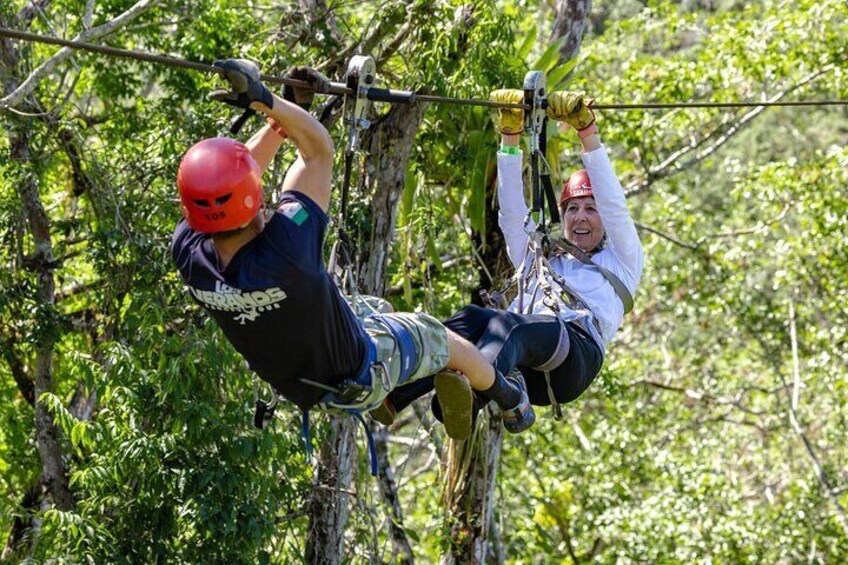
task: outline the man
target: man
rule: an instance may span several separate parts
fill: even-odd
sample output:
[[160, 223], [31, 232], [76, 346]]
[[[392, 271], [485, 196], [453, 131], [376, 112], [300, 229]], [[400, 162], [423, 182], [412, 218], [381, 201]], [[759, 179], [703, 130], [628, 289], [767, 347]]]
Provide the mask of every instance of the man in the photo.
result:
[[[550, 268], [567, 286], [554, 293], [554, 302], [531, 299], [539, 280], [530, 281], [523, 300], [516, 299], [506, 311], [467, 306], [445, 322], [445, 326], [477, 345], [484, 357], [500, 371], [519, 380], [524, 377], [531, 405], [546, 405], [570, 402], [585, 391], [600, 371], [606, 348], [619, 327], [641, 277], [643, 265], [643, 251], [620, 184], [615, 175], [605, 149], [600, 140], [594, 114], [582, 93], [556, 92], [548, 96], [548, 118], [565, 122], [576, 131], [582, 145], [582, 158], [586, 169], [575, 172], [563, 186], [559, 201], [565, 236], [573, 245], [571, 253], [561, 253], [550, 259]], [[502, 145], [498, 155], [498, 180], [499, 222], [511, 261], [516, 268], [521, 268], [528, 248], [528, 233], [535, 229], [535, 223], [523, 224], [529, 209], [523, 198], [522, 157], [519, 145], [524, 119], [522, 109], [501, 109], [497, 121]], [[433, 387], [427, 379], [398, 388], [373, 415], [385, 423], [392, 421], [393, 415]], [[525, 99], [522, 90], [500, 90], [492, 93], [492, 101], [519, 104]], [[440, 416], [440, 397], [433, 402], [434, 413]], [[520, 305], [532, 304], [532, 311], [521, 311]], [[477, 410], [486, 403], [485, 398], [474, 403]]]
[[[426, 314], [384, 314], [358, 319], [325, 269], [322, 252], [331, 192], [334, 146], [326, 129], [306, 111], [316, 91], [328, 92], [329, 80], [310, 68], [294, 68], [291, 77], [309, 83], [309, 88], [284, 88], [283, 99], [272, 94], [260, 81], [259, 69], [250, 62], [232, 59], [218, 62], [233, 90], [213, 92], [213, 97], [233, 106], [265, 113], [268, 123], [245, 144], [226, 138], [207, 139], [190, 148], [181, 162], [177, 179], [184, 217], [173, 234], [172, 255], [191, 294], [219, 324], [226, 337], [247, 361], [251, 369], [304, 411], [314, 408], [360, 412], [377, 406], [394, 386], [437, 373], [434, 384], [444, 406], [446, 432], [460, 440], [470, 433], [469, 407], [473, 389], [511, 413], [529, 405], [525, 390], [502, 377], [472, 345]], [[285, 175], [281, 205], [267, 220], [264, 213], [261, 176], [286, 138], [297, 147], [297, 159]]]

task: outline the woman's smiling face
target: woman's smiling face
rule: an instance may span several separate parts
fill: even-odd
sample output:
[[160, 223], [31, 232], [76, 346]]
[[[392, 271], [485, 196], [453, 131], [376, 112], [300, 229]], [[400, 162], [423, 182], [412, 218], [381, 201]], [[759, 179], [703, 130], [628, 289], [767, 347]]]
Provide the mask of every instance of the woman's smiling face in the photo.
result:
[[562, 211], [566, 237], [582, 250], [588, 252], [596, 248], [602, 241], [604, 234], [604, 230], [601, 218], [597, 210], [594, 198], [590, 196], [572, 198], [564, 203]]

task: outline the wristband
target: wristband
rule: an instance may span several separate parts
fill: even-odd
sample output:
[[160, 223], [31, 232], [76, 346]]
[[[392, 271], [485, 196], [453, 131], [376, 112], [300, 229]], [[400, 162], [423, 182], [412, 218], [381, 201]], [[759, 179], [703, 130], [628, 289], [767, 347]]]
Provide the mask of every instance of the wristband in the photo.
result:
[[521, 154], [521, 150], [519, 146], [511, 146], [501, 145], [499, 152], [503, 154], [513, 155], [517, 155]]
[[577, 131], [578, 137], [582, 140], [591, 135], [598, 133], [598, 128], [595, 122], [580, 130]]
[[284, 129], [282, 127], [274, 118], [270, 116], [266, 116], [266, 121], [268, 124], [281, 138], [286, 139], [288, 136]]

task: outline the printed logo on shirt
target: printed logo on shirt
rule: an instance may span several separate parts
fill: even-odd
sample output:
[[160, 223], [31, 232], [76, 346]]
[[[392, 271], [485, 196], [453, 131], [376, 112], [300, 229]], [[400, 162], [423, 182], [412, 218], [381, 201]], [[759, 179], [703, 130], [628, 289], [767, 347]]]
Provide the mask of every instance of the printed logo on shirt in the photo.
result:
[[296, 225], [300, 226], [310, 215], [300, 202], [285, 202], [280, 207], [280, 211], [288, 218], [293, 221]]
[[257, 291], [244, 292], [217, 281], [215, 291], [207, 291], [188, 286], [190, 293], [207, 308], [236, 313], [233, 319], [242, 325], [256, 320], [264, 312], [280, 308], [280, 303], [288, 297], [282, 289], [275, 287]]

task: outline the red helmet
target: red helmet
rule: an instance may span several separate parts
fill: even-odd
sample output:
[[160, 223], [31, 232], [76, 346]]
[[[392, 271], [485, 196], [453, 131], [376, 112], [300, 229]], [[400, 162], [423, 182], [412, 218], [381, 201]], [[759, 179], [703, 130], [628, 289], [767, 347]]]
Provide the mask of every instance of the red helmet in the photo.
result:
[[592, 187], [587, 171], [584, 169], [572, 173], [568, 180], [563, 186], [562, 192], [559, 201], [560, 207], [569, 200], [575, 198], [587, 196], [593, 196]]
[[247, 224], [255, 215], [262, 203], [261, 171], [245, 145], [235, 140], [227, 138], [210, 138], [202, 141], [191, 147], [183, 158], [178, 171], [177, 183], [181, 200], [183, 213], [190, 227], [198, 232], [211, 233], [233, 230]]

